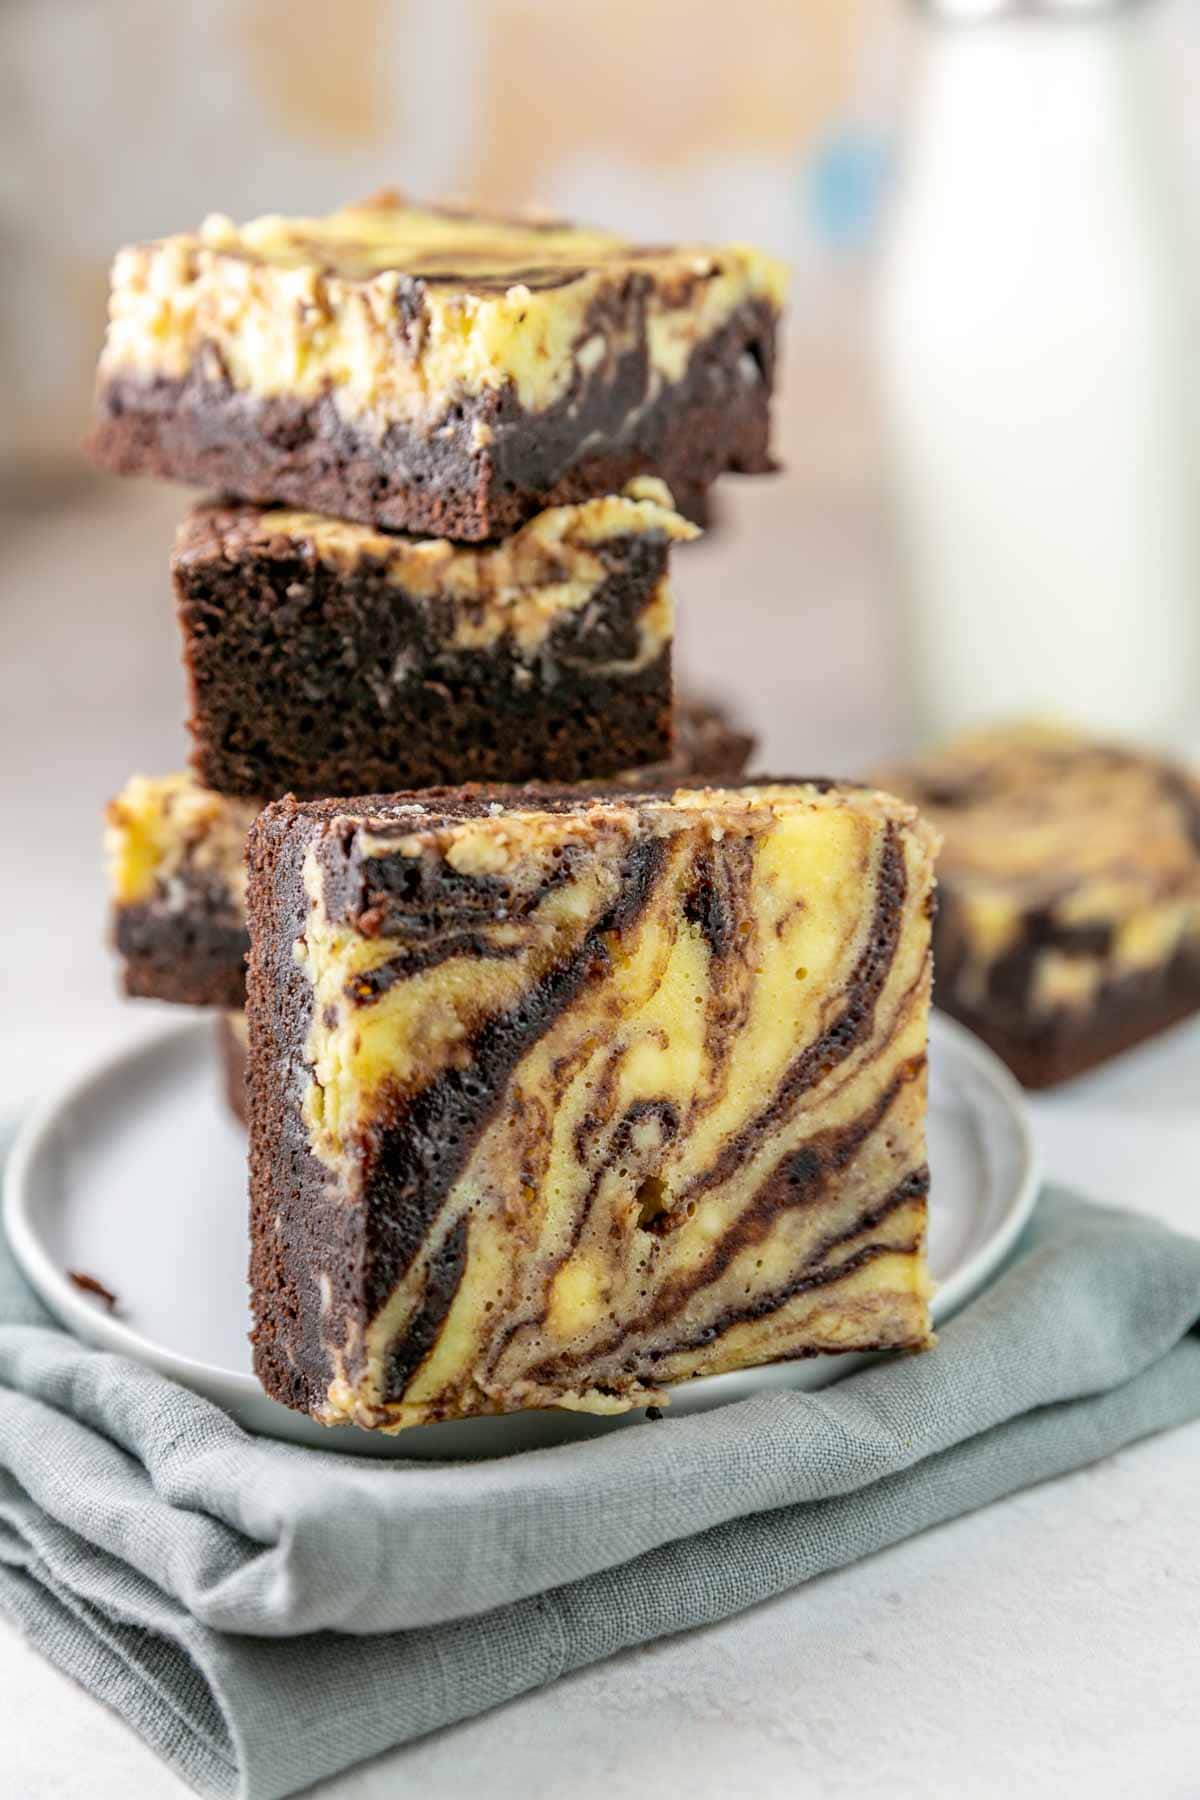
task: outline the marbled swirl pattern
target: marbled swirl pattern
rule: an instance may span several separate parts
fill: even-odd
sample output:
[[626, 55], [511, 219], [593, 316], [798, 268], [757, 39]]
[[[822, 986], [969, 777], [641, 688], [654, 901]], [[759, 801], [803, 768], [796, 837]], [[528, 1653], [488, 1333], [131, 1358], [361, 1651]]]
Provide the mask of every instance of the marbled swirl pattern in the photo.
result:
[[690, 353], [750, 300], [780, 310], [788, 282], [783, 264], [747, 246], [640, 248], [610, 234], [565, 224], [488, 218], [442, 209], [414, 208], [387, 194], [318, 219], [267, 215], [241, 226], [217, 215], [198, 230], [123, 248], [113, 263], [108, 332], [100, 366], [101, 383], [122, 376], [182, 378], [201, 366], [217, 371], [238, 392], [260, 396], [332, 394], [344, 418], [433, 423], [454, 396], [512, 385], [527, 410], [544, 409], [613, 353], [613, 344], [591, 326], [599, 308], [619, 315], [629, 343], [641, 342], [656, 382], [679, 381]]
[[519, 795], [271, 807], [251, 835], [251, 1063], [259, 1370], [272, 1392], [325, 1418], [387, 1428], [475, 1413], [554, 1404], [613, 1411], [663, 1398], [663, 1386], [693, 1375], [849, 1347], [919, 1347], [928, 1341], [924, 1115], [933, 839], [908, 807], [880, 795], [820, 783], [598, 799]]

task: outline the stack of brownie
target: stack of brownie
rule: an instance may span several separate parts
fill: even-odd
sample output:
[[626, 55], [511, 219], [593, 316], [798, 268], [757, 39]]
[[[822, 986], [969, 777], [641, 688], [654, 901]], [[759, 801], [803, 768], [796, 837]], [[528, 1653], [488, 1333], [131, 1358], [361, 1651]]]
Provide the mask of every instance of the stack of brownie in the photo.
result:
[[[782, 271], [766, 257], [745, 249], [644, 251], [593, 231], [408, 208], [389, 195], [320, 220], [207, 221], [199, 233], [126, 249], [116, 259], [93, 452], [108, 468], [199, 482], [238, 498], [196, 507], [181, 524], [171, 565], [191, 695], [192, 772], [131, 780], [108, 814], [116, 941], [130, 994], [237, 1012], [245, 997], [245, 834], [263, 801], [494, 780], [737, 776], [752, 744], [716, 710], [686, 701], [672, 709], [670, 546], [698, 534], [675, 504], [703, 517], [708, 486], [723, 470], [768, 470], [768, 412]], [[229, 1020], [223, 1040], [233, 1099], [240, 1101], [241, 1026]]]
[[767, 428], [783, 271], [753, 249], [637, 248], [597, 231], [410, 208], [387, 196], [321, 220], [208, 221], [199, 233], [126, 250], [117, 258], [94, 451], [108, 467], [200, 483], [227, 496], [185, 520], [172, 564], [192, 697], [193, 774], [132, 782], [110, 809], [117, 935], [130, 991], [231, 1008], [241, 1001], [246, 926], [252, 1287], [257, 1370], [269, 1394], [322, 1420], [384, 1430], [536, 1405], [614, 1412], [660, 1400], [685, 1377], [822, 1352], [927, 1344], [925, 1065], [935, 835], [905, 801], [821, 780], [732, 787], [748, 746], [701, 717], [674, 735], [668, 552], [693, 534], [716, 476], [771, 468]]

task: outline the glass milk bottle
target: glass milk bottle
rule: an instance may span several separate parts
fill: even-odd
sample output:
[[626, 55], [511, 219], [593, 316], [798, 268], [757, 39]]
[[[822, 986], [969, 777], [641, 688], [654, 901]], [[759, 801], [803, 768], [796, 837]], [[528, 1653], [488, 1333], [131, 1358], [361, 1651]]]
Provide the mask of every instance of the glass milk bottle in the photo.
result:
[[1032, 713], [1062, 716], [1108, 731], [1165, 740], [1189, 732], [1200, 710], [1200, 520], [1190, 368], [1200, 355], [1191, 307], [1186, 234], [1144, 32], [1153, 7], [1042, 0], [925, 5], [915, 103], [878, 289], [879, 376], [918, 726], [931, 735], [992, 718]]

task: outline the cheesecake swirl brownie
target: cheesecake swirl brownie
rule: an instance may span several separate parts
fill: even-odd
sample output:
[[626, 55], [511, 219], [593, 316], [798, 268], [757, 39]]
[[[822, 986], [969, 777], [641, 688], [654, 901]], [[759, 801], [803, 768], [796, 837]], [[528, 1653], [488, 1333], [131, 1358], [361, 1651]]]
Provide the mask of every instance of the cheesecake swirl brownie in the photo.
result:
[[249, 1097], [255, 1366], [269, 1394], [322, 1420], [386, 1429], [469, 1415], [555, 1405], [605, 1412], [663, 1400], [670, 1384], [692, 1376], [826, 1351], [923, 1347], [929, 1340], [924, 1132], [934, 837], [911, 808], [880, 793], [804, 783], [607, 796], [513, 788], [270, 805], [250, 836]]
[[568, 782], [604, 777], [671, 756], [673, 606], [667, 571], [671, 544], [695, 535], [661, 482], [647, 477], [631, 483], [624, 494], [546, 510], [499, 545], [464, 547], [441, 540], [392, 536], [323, 516], [242, 506], [206, 506], [191, 512], [178, 534], [172, 568], [192, 700], [193, 767], [202, 783], [226, 794], [308, 796], [532, 777]]
[[544, 506], [612, 492], [639, 472], [661, 475], [688, 509], [702, 506], [706, 487], [726, 469], [756, 474], [772, 467], [768, 443], [776, 323], [787, 281], [781, 264], [747, 247], [637, 247], [616, 236], [559, 222], [492, 218], [444, 208], [417, 208], [389, 194], [320, 218], [262, 217], [243, 226], [212, 216], [198, 231], [124, 248], [114, 262], [107, 338], [100, 362], [93, 455], [115, 471], [158, 475], [371, 524], [472, 541], [504, 535]]
[[206, 791], [185, 773], [155, 778], [134, 776], [107, 808], [105, 840], [112, 907], [112, 937], [122, 964], [125, 991], [131, 996], [230, 1008], [241, 1007], [244, 999], [244, 965], [248, 947], [245, 911], [244, 841], [259, 805]]
[[936, 1001], [990, 1043], [1028, 1087], [1044, 1087], [1080, 1073], [1200, 1008], [1200, 783], [1194, 774], [1161, 757], [1054, 726], [1023, 724], [966, 736], [900, 767], [880, 771], [879, 780], [911, 799], [945, 836], [939, 866], [940, 906], [936, 936]]
[[[231, 1008], [244, 1005], [245, 961], [250, 946], [245, 911], [245, 838], [254, 816], [266, 800], [237, 798], [206, 789], [188, 772], [158, 777], [134, 776], [108, 808], [106, 838], [115, 946], [122, 960], [125, 990], [133, 996]], [[675, 746], [668, 764], [623, 773], [621, 783], [634, 787], [700, 780], [735, 781], [745, 768], [756, 742], [718, 704], [684, 698], [676, 705]]]

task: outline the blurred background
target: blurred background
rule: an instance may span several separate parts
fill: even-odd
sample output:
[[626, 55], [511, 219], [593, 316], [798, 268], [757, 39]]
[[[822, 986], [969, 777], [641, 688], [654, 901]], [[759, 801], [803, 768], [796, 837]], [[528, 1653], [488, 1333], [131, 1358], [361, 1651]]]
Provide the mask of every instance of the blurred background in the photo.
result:
[[146, 1023], [154, 1008], [121, 1008], [101, 942], [106, 901], [98, 843], [102, 805], [130, 774], [182, 767], [184, 697], [165, 564], [185, 493], [94, 473], [82, 456], [111, 255], [118, 244], [193, 226], [207, 213], [320, 212], [388, 183], [423, 196], [549, 207], [650, 240], [752, 239], [788, 258], [796, 272], [776, 424], [783, 473], [718, 488], [716, 531], [677, 561], [683, 669], [689, 686], [725, 699], [762, 735], [764, 765], [851, 773], [920, 733], [1064, 694], [1072, 711], [1150, 735], [1187, 736], [1200, 709], [1200, 546], [1196, 539], [1196, 228], [1200, 201], [1200, 0], [1159, 0], [1132, 8], [947, 1], [944, 18], [900, 0], [429, 0], [6, 0], [0, 11], [0, 512], [0, 746], [6, 822], [0, 927], [19, 953], [0, 959], [0, 1006], [22, 1026], [0, 1036], [0, 1077], [18, 1098]]

